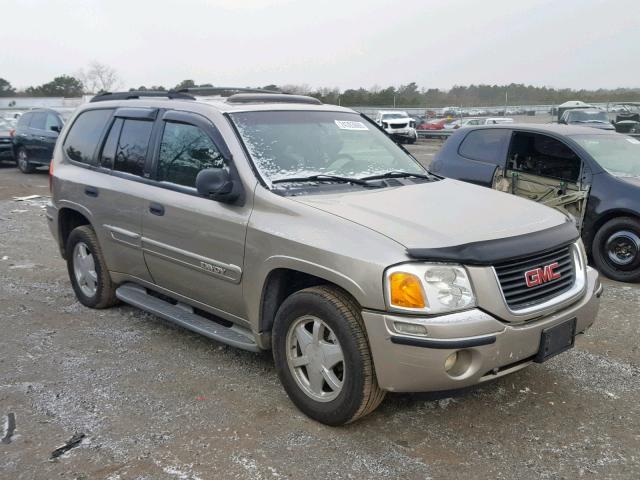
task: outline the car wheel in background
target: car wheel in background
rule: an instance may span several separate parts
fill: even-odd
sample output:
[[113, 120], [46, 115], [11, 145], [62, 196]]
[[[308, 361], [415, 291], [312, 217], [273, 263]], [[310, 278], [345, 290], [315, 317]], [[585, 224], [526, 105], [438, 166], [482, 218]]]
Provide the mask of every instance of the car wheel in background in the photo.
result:
[[599, 271], [613, 280], [624, 282], [640, 282], [640, 220], [628, 217], [619, 217], [606, 222], [598, 231], [594, 237], [592, 253], [594, 262]]
[[373, 363], [359, 307], [353, 299], [341, 290], [328, 286], [306, 288], [291, 295], [283, 303], [277, 313], [273, 330], [273, 354], [278, 375], [289, 397], [300, 410], [311, 418], [328, 425], [340, 425], [351, 422], [373, 411], [384, 398], [385, 393], [377, 384]]
[[31, 173], [35, 171], [35, 166], [29, 162], [28, 153], [24, 147], [19, 147], [18, 151], [17, 149], [16, 162], [18, 167], [21, 172], [27, 174]]
[[95, 233], [92, 227], [85, 225], [75, 228], [70, 234], [66, 244], [65, 251], [69, 276], [76, 296], [80, 302], [87, 307], [99, 309], [109, 307], [117, 303], [115, 292], [115, 287], [111, 280], [105, 261]]

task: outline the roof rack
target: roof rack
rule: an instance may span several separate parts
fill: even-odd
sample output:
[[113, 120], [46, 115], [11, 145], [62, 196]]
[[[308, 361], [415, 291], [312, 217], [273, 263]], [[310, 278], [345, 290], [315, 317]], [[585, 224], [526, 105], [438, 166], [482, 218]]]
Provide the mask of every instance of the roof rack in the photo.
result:
[[98, 94], [91, 99], [90, 102], [96, 102], [114, 100], [123, 100], [138, 99], [148, 97], [157, 97], [173, 99], [181, 99], [196, 100], [193, 96], [185, 93], [173, 91], [130, 91], [128, 92], [105, 92]]
[[258, 93], [281, 94], [282, 92], [278, 91], [255, 88], [231, 87], [189, 87], [178, 90], [176, 91], [180, 93], [186, 93], [205, 96], [208, 95], [230, 96], [236, 93]]
[[236, 103], [240, 104], [249, 103], [292, 103], [307, 104], [320, 105], [323, 103], [318, 99], [310, 96], [294, 95], [279, 93], [272, 93], [268, 94], [264, 93], [248, 93], [246, 94], [237, 94], [230, 96], [227, 100], [228, 103]]

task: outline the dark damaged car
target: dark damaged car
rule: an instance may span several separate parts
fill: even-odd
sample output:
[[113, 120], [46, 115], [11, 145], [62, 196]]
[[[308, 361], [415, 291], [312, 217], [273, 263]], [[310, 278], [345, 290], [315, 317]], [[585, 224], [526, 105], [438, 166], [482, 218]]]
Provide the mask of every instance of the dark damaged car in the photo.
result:
[[461, 129], [449, 139], [433, 161], [431, 170], [440, 175], [461, 180], [517, 195], [558, 209], [574, 220], [581, 231], [584, 243], [594, 263], [601, 272], [612, 279], [625, 282], [640, 282], [640, 140], [610, 131], [584, 127], [561, 125], [503, 125]]

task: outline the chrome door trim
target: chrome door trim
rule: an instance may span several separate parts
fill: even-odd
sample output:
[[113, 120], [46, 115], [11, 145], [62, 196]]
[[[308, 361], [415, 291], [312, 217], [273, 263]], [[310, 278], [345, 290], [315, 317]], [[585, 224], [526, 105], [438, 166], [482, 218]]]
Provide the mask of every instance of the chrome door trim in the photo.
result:
[[[242, 273], [242, 269], [238, 266], [226, 263], [206, 257], [143, 236], [141, 237], [143, 252], [159, 257], [172, 262], [229, 282], [236, 284], [240, 283]], [[166, 252], [157, 251], [158, 249], [165, 250]]]

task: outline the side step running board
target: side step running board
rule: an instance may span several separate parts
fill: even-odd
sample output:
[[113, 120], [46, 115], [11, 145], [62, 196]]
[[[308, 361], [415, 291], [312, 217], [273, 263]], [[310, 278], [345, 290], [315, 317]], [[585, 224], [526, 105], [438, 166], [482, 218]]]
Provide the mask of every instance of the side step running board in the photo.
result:
[[116, 297], [122, 301], [134, 306], [195, 332], [215, 340], [235, 347], [254, 352], [261, 351], [248, 331], [236, 326], [226, 327], [191, 312], [189, 308], [181, 304], [174, 305], [154, 296], [148, 294], [145, 288], [132, 283], [126, 283], [116, 289]]

